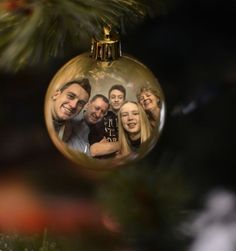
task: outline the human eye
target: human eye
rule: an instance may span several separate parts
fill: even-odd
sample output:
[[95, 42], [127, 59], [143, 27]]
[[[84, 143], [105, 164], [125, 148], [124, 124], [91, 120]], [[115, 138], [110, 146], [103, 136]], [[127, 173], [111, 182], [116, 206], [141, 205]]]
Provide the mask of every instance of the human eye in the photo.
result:
[[84, 107], [86, 103], [84, 100], [80, 100], [79, 99], [78, 104], [80, 107]]
[[122, 112], [121, 115], [121, 117], [125, 117], [129, 114], [126, 112]]
[[75, 95], [71, 93], [67, 93], [67, 98], [71, 100], [73, 100], [75, 97]]
[[133, 111], [133, 115], [139, 115], [139, 112], [137, 111]]
[[144, 100], [144, 96], [140, 96], [139, 100], [142, 101]]

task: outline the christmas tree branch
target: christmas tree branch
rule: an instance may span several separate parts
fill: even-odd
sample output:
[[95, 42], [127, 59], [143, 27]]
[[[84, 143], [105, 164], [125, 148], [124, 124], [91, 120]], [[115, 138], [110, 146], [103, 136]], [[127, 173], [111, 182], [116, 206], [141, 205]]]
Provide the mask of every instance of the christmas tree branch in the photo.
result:
[[61, 56], [68, 46], [72, 48], [79, 48], [82, 43], [92, 37], [101, 35], [103, 26], [108, 24], [119, 30], [121, 21], [127, 24], [133, 23], [134, 24], [147, 16], [150, 3], [142, 0], [89, 0], [85, 1], [79, 0], [23, 0], [19, 1], [9, 0], [0, 2], [0, 66], [10, 70], [15, 71], [27, 65], [34, 65], [35, 63], [47, 61], [51, 56]]

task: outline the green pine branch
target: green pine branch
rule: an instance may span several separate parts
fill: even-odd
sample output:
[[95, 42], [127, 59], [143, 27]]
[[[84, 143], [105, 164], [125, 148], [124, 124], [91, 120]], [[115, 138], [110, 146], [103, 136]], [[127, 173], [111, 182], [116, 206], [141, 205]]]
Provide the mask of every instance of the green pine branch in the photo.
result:
[[6, 69], [13, 71], [23, 68], [24, 66], [47, 62], [50, 57], [60, 56], [69, 48], [79, 49], [84, 43], [89, 41], [94, 36], [98, 36], [102, 34], [103, 26], [108, 24], [119, 30], [122, 22], [126, 25], [135, 24], [150, 14], [148, 10], [152, 9], [151, 4], [152, 1], [136, 0], [43, 0], [27, 0], [23, 6], [15, 7], [15, 9], [5, 9], [0, 6], [0, 65]]

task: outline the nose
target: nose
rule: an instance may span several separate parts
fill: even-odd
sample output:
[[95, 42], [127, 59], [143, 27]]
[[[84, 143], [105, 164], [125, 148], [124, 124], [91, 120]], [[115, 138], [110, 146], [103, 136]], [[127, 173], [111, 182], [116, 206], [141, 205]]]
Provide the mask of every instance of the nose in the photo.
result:
[[128, 117], [128, 121], [133, 120], [134, 117], [133, 114], [129, 114]]
[[100, 118], [102, 114], [102, 111], [101, 110], [97, 110], [95, 114], [96, 114], [97, 118]]
[[69, 104], [71, 108], [75, 109], [77, 106], [77, 100], [71, 100]]

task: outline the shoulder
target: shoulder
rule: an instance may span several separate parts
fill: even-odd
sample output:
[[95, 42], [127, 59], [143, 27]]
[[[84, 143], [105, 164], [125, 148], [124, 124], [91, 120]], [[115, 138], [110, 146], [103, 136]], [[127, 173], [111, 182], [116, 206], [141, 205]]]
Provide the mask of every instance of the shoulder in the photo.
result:
[[85, 121], [84, 117], [79, 117], [81, 118], [75, 118], [70, 121], [71, 126], [73, 129], [77, 129], [78, 130], [80, 128], [87, 128], [88, 126], [86, 122]]

